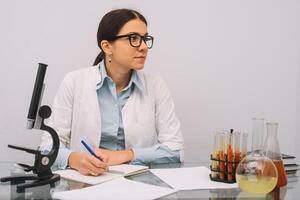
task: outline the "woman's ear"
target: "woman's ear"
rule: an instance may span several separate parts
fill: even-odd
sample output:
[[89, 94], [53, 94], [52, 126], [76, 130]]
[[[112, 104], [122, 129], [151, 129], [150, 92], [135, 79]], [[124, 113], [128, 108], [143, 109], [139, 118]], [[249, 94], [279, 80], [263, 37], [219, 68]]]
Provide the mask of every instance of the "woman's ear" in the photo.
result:
[[101, 48], [104, 52], [106, 55], [110, 55], [112, 52], [112, 51], [110, 43], [106, 40], [102, 40], [100, 44]]

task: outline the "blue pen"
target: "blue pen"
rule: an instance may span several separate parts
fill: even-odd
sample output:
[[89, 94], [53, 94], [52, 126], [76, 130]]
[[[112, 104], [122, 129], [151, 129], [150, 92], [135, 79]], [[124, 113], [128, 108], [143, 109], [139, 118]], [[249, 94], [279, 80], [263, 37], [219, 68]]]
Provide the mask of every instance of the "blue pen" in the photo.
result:
[[91, 154], [98, 159], [102, 161], [103, 161], [101, 157], [97, 156], [93, 150], [82, 140], [81, 141], [81, 142], [84, 146], [90, 153]]

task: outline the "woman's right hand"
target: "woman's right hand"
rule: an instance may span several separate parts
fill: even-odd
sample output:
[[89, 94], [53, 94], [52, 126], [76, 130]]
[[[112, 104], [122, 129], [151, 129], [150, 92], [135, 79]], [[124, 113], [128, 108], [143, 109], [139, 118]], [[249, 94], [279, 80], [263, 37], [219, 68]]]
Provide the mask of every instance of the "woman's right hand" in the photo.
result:
[[108, 158], [105, 154], [101, 155], [101, 157], [103, 161], [101, 161], [92, 155], [88, 153], [77, 152], [73, 152], [69, 155], [68, 164], [69, 166], [74, 169], [78, 170], [81, 174], [86, 175], [98, 176], [102, 174], [108, 170]]

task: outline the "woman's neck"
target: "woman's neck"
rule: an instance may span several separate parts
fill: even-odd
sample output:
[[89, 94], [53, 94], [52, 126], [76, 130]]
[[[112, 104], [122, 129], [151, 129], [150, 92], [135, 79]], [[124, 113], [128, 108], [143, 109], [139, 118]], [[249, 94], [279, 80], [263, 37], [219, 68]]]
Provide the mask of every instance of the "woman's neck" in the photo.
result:
[[111, 77], [115, 84], [116, 85], [116, 89], [117, 93], [121, 92], [128, 84], [130, 80], [132, 72], [132, 70], [130, 69], [126, 69], [125, 67], [121, 67], [113, 64], [114, 63], [106, 63], [106, 70], [109, 77]]

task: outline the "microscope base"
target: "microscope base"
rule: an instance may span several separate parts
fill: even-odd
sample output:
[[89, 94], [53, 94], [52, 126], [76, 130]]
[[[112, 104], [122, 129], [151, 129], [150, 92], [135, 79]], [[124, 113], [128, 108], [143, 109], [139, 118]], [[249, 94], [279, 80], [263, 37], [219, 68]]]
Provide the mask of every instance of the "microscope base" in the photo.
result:
[[[17, 191], [18, 193], [22, 193], [25, 192], [25, 189], [28, 188], [45, 185], [50, 184], [51, 187], [54, 187], [56, 182], [60, 180], [60, 176], [57, 174], [53, 174], [44, 176], [40, 176], [40, 177], [35, 174], [27, 174], [23, 175], [19, 175], [15, 176], [4, 177], [0, 179], [1, 182], [6, 182], [11, 181], [11, 184], [18, 184], [17, 187]], [[27, 180], [33, 180], [33, 182], [27, 183], [24, 182]]]

